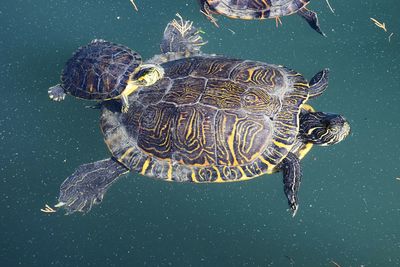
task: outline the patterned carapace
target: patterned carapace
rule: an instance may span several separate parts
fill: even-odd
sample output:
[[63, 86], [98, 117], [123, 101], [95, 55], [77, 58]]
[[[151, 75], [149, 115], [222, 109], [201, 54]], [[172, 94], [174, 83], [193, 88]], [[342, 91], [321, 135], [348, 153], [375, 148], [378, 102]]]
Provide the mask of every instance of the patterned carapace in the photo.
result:
[[300, 74], [284, 67], [257, 62], [215, 57], [191, 57], [161, 64], [165, 71], [164, 78], [151, 87], [141, 88], [130, 96], [130, 111], [126, 114], [114, 112], [115, 102], [105, 103], [101, 121], [101, 126], [107, 144], [113, 155], [128, 168], [149, 176], [170, 180], [201, 182], [220, 182], [249, 179], [265, 173], [274, 172], [276, 166], [289, 152], [295, 141], [299, 125], [299, 114], [302, 104], [308, 99], [308, 83]]

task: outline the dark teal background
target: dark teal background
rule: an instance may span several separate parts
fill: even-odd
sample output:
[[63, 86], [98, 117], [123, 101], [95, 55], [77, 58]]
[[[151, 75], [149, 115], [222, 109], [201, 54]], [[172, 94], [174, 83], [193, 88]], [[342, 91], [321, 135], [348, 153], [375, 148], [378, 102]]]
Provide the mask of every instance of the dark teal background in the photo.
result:
[[[260, 22], [232, 20], [219, 17], [220, 29], [216, 28], [203, 17], [195, 0], [136, 0], [140, 12], [135, 12], [129, 0], [110, 1], [34, 0], [3, 0], [0, 6], [0, 224], [0, 266], [333, 266], [332, 260], [343, 266], [400, 266], [400, 181], [395, 179], [400, 176], [399, 162], [400, 158], [400, 4], [398, 0], [372, 1], [330, 1], [336, 12], [332, 14], [324, 1], [311, 1], [310, 8], [318, 12], [321, 25], [328, 37], [324, 38], [315, 32], [298, 16], [282, 17], [283, 26], [276, 29], [274, 20]], [[90, 103], [70, 97], [60, 104], [48, 100], [47, 89], [58, 82], [62, 67], [73, 51], [97, 37], [130, 46], [146, 59], [159, 52], [159, 43], [164, 28], [177, 12], [206, 31], [204, 36], [209, 42], [204, 48], [205, 52], [284, 65], [299, 71], [309, 78], [324, 67], [332, 69], [329, 89], [311, 104], [319, 110], [339, 113], [349, 118], [353, 133], [344, 142], [332, 147], [315, 147], [302, 162], [304, 176], [300, 194], [300, 210], [294, 219], [287, 210], [280, 173], [240, 183], [202, 185], [167, 183], [132, 174], [123, 178], [109, 190], [103, 203], [86, 215], [64, 216], [62, 212], [47, 215], [39, 211], [45, 203], [56, 204], [60, 183], [81, 164], [110, 157], [98, 127], [99, 111], [83, 108]], [[378, 28], [370, 20], [370, 16], [387, 23], [388, 33]], [[387, 37], [391, 32], [395, 32], [389, 44]]]

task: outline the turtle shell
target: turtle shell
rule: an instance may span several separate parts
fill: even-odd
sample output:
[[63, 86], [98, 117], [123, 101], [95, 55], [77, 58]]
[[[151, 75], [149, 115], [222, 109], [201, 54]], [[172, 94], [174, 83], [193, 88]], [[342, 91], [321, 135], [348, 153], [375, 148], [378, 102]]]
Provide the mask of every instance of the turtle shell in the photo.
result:
[[181, 59], [161, 64], [165, 71], [164, 78], [152, 86], [139, 89], [129, 96], [130, 109], [128, 113], [121, 113], [117, 101], [110, 101], [103, 106], [101, 126], [105, 141], [114, 157], [130, 169], [145, 175], [167, 180], [201, 182], [220, 182], [244, 180], [275, 171], [275, 167], [286, 157], [295, 142], [299, 127], [299, 115], [301, 107], [308, 98], [308, 84], [301, 74], [281, 66], [271, 65], [259, 62], [206, 56]]
[[300, 9], [307, 5], [310, 0], [204, 0], [208, 5], [210, 10], [215, 13], [224, 15], [232, 18], [247, 19], [257, 19], [272, 18], [289, 15], [295, 13]]
[[102, 100], [117, 97], [125, 88], [130, 75], [134, 72], [141, 63], [141, 56], [127, 47], [102, 40], [94, 40], [86, 46], [79, 48], [67, 62], [61, 77], [63, 87], [66, 92], [74, 96], [85, 99], [95, 99]]

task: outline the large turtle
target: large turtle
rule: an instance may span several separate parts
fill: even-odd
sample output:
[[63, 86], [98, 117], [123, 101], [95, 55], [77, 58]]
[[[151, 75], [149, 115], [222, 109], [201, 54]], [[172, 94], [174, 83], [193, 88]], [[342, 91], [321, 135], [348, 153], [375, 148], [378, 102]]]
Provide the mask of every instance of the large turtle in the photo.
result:
[[141, 56], [127, 47], [126, 46], [114, 44], [100, 39], [96, 39], [86, 46], [79, 48], [67, 62], [61, 76], [61, 83], [49, 88], [48, 94], [51, 100], [58, 101], [64, 100], [66, 94], [70, 94], [78, 98], [93, 100], [98, 100], [121, 99], [123, 104], [122, 107], [123, 112], [127, 111], [129, 107], [128, 102], [128, 95], [137, 89], [138, 86], [146, 86], [154, 84], [163, 74], [162, 68], [151, 64], [142, 64]]
[[164, 77], [151, 86], [140, 87], [129, 96], [129, 111], [122, 114], [119, 101], [108, 101], [103, 103], [100, 125], [106, 143], [112, 155], [109, 159], [82, 165], [61, 185], [58, 207], [64, 207], [68, 213], [89, 211], [94, 203], [99, 203], [107, 190], [121, 175], [131, 171], [165, 181], [203, 183], [218, 183], [248, 180], [262, 175], [282, 171], [285, 194], [294, 216], [298, 208], [297, 195], [302, 175], [300, 161], [314, 144], [327, 145], [338, 143], [350, 133], [350, 127], [347, 121], [340, 115], [315, 111], [305, 103], [323, 93], [328, 83], [328, 69], [319, 72], [308, 82], [298, 73], [285, 67], [254, 61], [202, 54], [198, 46], [203, 43], [196, 29], [188, 21], [179, 24], [175, 21], [167, 25], [161, 47], [164, 53], [151, 59], [153, 63], [158, 62], [164, 71]]
[[199, 0], [201, 5], [201, 12], [204, 14], [216, 25], [216, 21], [211, 15], [214, 14], [224, 15], [231, 18], [248, 20], [252, 20], [272, 18], [276, 19], [277, 27], [280, 22], [280, 17], [290, 15], [296, 13], [306, 20], [311, 27], [319, 33], [325, 36], [325, 34], [321, 31], [316, 13], [306, 8], [310, 0]]

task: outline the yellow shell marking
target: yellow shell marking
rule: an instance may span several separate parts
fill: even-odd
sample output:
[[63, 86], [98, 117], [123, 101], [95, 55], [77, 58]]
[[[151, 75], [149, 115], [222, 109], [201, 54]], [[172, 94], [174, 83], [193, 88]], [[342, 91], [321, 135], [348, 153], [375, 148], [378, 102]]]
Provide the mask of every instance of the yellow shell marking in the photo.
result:
[[172, 181], [172, 172], [173, 170], [171, 162], [169, 162], [168, 165], [167, 179], [168, 181]]
[[[239, 165], [238, 163], [234, 149], [234, 138], [236, 133], [237, 121], [235, 121], [231, 134], [228, 138], [227, 142], [228, 142], [229, 149], [231, 153], [233, 160], [233, 164], [231, 165], [235, 166]], [[226, 124], [226, 117], [225, 116], [223, 123], [225, 127]]]
[[273, 173], [274, 166], [262, 156], [261, 155], [257, 158], [261, 160], [260, 161], [267, 165], [267, 174], [269, 174]]
[[192, 133], [193, 122], [194, 122], [196, 115], [196, 113], [193, 113], [191, 116], [189, 123], [188, 127], [187, 125], [187, 130], [186, 139], [190, 139], [189, 138]]
[[216, 166], [212, 166], [212, 168], [216, 170], [217, 175], [217, 179], [213, 182], [219, 183], [224, 182], [224, 181], [221, 176], [221, 174], [219, 170]]
[[194, 169], [192, 169], [192, 173], [191, 178], [192, 178], [192, 182], [197, 183], [198, 183], [198, 181], [196, 177], [196, 173], [195, 173]]
[[237, 166], [237, 167], [241, 173], [242, 174], [242, 178], [239, 180], [243, 180], [252, 179], [248, 177], [241, 166]]
[[252, 77], [256, 68], [250, 68], [246, 71], [248, 72], [248, 78], [243, 82], [250, 82], [252, 81]]

